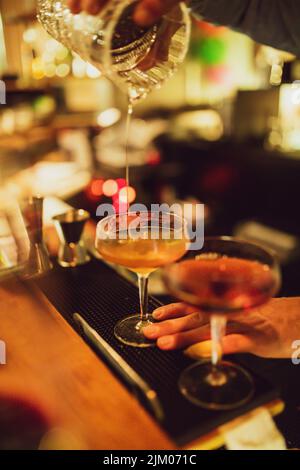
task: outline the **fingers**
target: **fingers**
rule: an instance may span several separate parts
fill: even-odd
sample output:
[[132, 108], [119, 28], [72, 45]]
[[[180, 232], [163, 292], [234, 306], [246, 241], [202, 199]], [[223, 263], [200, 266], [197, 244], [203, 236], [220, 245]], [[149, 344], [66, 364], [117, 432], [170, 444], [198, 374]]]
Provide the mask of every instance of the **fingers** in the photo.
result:
[[210, 335], [210, 329], [208, 325], [203, 327], [196, 328], [192, 330], [187, 331], [170, 335], [163, 336], [158, 338], [157, 343], [158, 348], [165, 350], [169, 350], [186, 348], [192, 344], [209, 339]]
[[137, 7], [134, 15], [134, 19], [139, 25], [144, 26], [149, 26], [156, 22], [163, 15], [171, 9], [175, 5], [180, 2], [178, 0], [142, 0]]
[[[175, 5], [180, 2], [178, 0], [141, 0], [137, 7], [134, 15], [134, 19], [139, 25], [144, 26], [149, 26], [156, 22], [163, 15], [171, 9]], [[95, 15], [99, 13], [103, 7], [107, 4], [109, 0], [68, 0], [68, 5], [73, 14], [77, 14], [83, 11]]]
[[[198, 346], [198, 344], [211, 338], [210, 325], [205, 318], [200, 318], [198, 314], [194, 314], [180, 319], [166, 321], [161, 324], [155, 325], [156, 329], [151, 337], [152, 331], [150, 329], [150, 333], [144, 330], [146, 336], [152, 339], [157, 339], [157, 346], [161, 349], [166, 350], [179, 349], [194, 345]], [[229, 354], [237, 352], [248, 352], [248, 350], [244, 351], [245, 345], [245, 341], [240, 344], [239, 340], [242, 338], [247, 338], [247, 348], [254, 350], [255, 341], [254, 343], [251, 332], [238, 323], [232, 323], [228, 325], [227, 332], [229, 336], [225, 336], [223, 339], [225, 353]], [[198, 321], [196, 317], [198, 315]]]
[[160, 321], [169, 319], [173, 318], [177, 318], [191, 314], [196, 312], [196, 308], [183, 303], [175, 303], [164, 306], [163, 306], [157, 309], [153, 312], [153, 316], [155, 319]]
[[98, 14], [108, 1], [109, 0], [68, 0], [68, 4], [72, 12], [72, 13], [76, 14], [80, 12], [80, 11], [84, 11], [90, 14], [94, 15]]
[[200, 313], [195, 313], [193, 314], [179, 318], [165, 321], [161, 323], [154, 324], [146, 328], [144, 328], [143, 332], [146, 337], [150, 339], [157, 339], [164, 336], [177, 334], [189, 330], [193, 330], [202, 326], [207, 323]]
[[[175, 5], [180, 2], [178, 0], [141, 0], [137, 7], [134, 15], [134, 19], [139, 25], [144, 26], [149, 26], [156, 22], [163, 15], [171, 9]], [[86, 11], [87, 13], [97, 15], [109, 0], [68, 0], [68, 4], [70, 9], [72, 13], [77, 14], [81, 11]]]
[[107, 0], [83, 0], [81, 1], [82, 9], [85, 11], [90, 14], [94, 15], [98, 14], [103, 7], [107, 2]]
[[81, 0], [68, 0], [68, 5], [72, 13], [77, 14], [81, 11]]

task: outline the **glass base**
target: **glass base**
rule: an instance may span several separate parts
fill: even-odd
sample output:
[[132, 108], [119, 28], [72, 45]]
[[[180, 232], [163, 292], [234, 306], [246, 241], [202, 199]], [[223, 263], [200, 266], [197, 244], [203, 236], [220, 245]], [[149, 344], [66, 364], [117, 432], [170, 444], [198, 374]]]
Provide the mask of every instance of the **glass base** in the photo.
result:
[[190, 401], [194, 404], [207, 409], [218, 410], [230, 410], [239, 407], [250, 400], [254, 392], [254, 384], [251, 375], [241, 367], [232, 363], [223, 361], [216, 368], [209, 362], [198, 363], [191, 366], [183, 372], [179, 380], [179, 387], [182, 394]]
[[153, 317], [149, 314], [147, 321], [142, 322], [140, 314], [137, 314], [126, 318], [117, 323], [114, 330], [114, 333], [117, 339], [124, 344], [129, 346], [143, 348], [151, 347], [155, 346], [156, 342], [148, 339], [144, 336], [142, 330], [147, 326], [151, 325], [154, 321]]

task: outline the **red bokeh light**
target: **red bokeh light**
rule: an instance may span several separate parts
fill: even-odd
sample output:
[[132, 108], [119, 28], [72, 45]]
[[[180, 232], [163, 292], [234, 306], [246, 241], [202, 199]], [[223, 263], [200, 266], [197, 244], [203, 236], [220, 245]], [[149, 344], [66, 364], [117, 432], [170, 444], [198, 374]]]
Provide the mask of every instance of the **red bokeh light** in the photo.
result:
[[126, 185], [126, 179], [122, 178], [118, 178], [120, 179], [116, 179], [116, 183], [117, 183], [119, 189], [121, 189], [125, 187]]
[[225, 34], [228, 30], [225, 26], [217, 26], [211, 23], [210, 23], [203, 21], [197, 21], [196, 19], [196, 24], [199, 29], [207, 36], [221, 36]]
[[219, 195], [224, 195], [235, 187], [237, 183], [238, 179], [238, 174], [235, 168], [220, 164], [212, 167], [208, 169], [201, 177], [200, 184], [201, 189], [208, 194]]
[[158, 165], [161, 161], [161, 156], [159, 152], [154, 150], [154, 151], [149, 152], [148, 156], [147, 157], [147, 163], [150, 165]]
[[91, 185], [90, 186], [90, 191], [93, 196], [95, 196], [99, 197], [103, 195], [103, 187], [104, 181], [99, 179], [100, 180], [96, 180], [92, 181]]

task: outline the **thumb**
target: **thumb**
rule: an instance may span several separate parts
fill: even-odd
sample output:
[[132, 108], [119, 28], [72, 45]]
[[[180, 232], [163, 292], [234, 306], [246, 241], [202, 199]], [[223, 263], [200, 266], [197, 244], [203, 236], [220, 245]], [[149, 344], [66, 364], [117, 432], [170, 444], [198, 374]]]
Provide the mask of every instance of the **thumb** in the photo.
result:
[[134, 19], [138, 25], [143, 26], [150, 26], [158, 20], [162, 16], [167, 12], [175, 5], [180, 2], [178, 0], [141, 0], [137, 7], [135, 11]]
[[[224, 355], [251, 352], [254, 348], [254, 344], [252, 340], [247, 336], [239, 334], [233, 334], [224, 337], [222, 341]], [[185, 350], [185, 355], [193, 359], [198, 360], [204, 358], [208, 358], [211, 356], [212, 348], [212, 340], [208, 340], [198, 343], [194, 344]]]

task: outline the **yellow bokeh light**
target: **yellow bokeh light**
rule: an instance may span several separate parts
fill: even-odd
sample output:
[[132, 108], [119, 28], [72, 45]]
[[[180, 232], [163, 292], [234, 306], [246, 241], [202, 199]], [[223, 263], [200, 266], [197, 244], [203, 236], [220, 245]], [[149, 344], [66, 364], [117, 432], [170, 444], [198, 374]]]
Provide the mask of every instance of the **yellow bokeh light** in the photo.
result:
[[115, 108], [110, 108], [98, 114], [97, 121], [98, 125], [102, 127], [107, 127], [111, 126], [120, 120], [121, 116], [121, 113], [119, 109]]
[[111, 197], [117, 194], [118, 190], [118, 185], [116, 181], [114, 180], [107, 180], [103, 185], [102, 191], [103, 189], [103, 194], [108, 197]]
[[53, 64], [46, 64], [44, 67], [44, 72], [46, 77], [51, 78], [55, 76], [56, 72], [56, 66]]
[[136, 198], [136, 192], [134, 188], [132, 187], [123, 187], [119, 192], [119, 202], [122, 203], [133, 203]]
[[32, 62], [32, 74], [33, 78], [38, 80], [44, 78], [45, 74], [44, 73], [44, 68], [42, 60], [39, 58], [35, 58]]
[[28, 29], [24, 31], [23, 35], [23, 39], [26, 43], [30, 44], [34, 43], [37, 39], [37, 31], [33, 28], [28, 28]]
[[55, 60], [55, 54], [54, 52], [50, 52], [46, 50], [47, 51], [44, 51], [42, 55], [42, 59], [44, 63], [53, 63]]
[[46, 43], [46, 49], [48, 52], [52, 52], [52, 53], [57, 51], [57, 50], [60, 46], [60, 45], [57, 40], [50, 38]]
[[65, 64], [61, 64], [56, 67], [56, 75], [61, 78], [63, 78], [67, 76], [70, 72], [70, 67], [69, 65], [64, 63]]
[[55, 58], [59, 61], [61, 61], [65, 60], [68, 56], [69, 52], [68, 49], [63, 46], [60, 46], [57, 50], [55, 54]]

